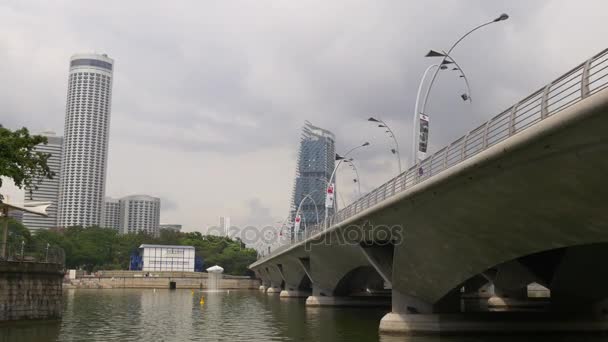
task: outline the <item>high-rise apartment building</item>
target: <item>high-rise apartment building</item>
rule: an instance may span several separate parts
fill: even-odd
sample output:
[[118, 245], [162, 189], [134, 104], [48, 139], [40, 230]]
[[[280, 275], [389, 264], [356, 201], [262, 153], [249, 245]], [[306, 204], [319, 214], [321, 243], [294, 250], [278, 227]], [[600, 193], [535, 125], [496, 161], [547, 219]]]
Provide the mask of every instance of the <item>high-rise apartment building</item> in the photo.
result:
[[182, 225], [180, 224], [162, 224], [162, 222], [159, 226], [159, 230], [162, 229], [170, 230], [178, 232], [180, 232], [182, 228]]
[[48, 201], [52, 203], [47, 209], [48, 217], [45, 217], [25, 212], [22, 217], [22, 222], [29, 230], [34, 231], [41, 229], [49, 229], [57, 226], [57, 216], [59, 187], [61, 171], [62, 149], [63, 138], [56, 136], [54, 132], [42, 132], [40, 135], [46, 136], [48, 141], [46, 145], [42, 144], [35, 147], [34, 151], [50, 154], [47, 164], [54, 175], [53, 179], [44, 179], [34, 188], [26, 188], [24, 192], [24, 202], [37, 201]]
[[111, 228], [116, 230], [120, 230], [120, 200], [111, 198], [107, 196], [104, 201], [102, 220], [100, 226], [104, 228]]
[[106, 55], [90, 54], [79, 54], [71, 57], [68, 84], [66, 112], [59, 192], [59, 201], [57, 226], [64, 227], [79, 225], [84, 226], [100, 225], [102, 218], [102, 208], [105, 195], [105, 186], [111, 106], [113, 70], [114, 61]]
[[[327, 130], [317, 127], [306, 121], [303, 130], [298, 157], [295, 183], [292, 198], [292, 206], [291, 211], [292, 223], [299, 205], [302, 204], [300, 208], [301, 224], [301, 232], [304, 225], [311, 225], [323, 220], [325, 213], [325, 199], [328, 183], [335, 165], [335, 139], [334, 134]], [[329, 209], [328, 214], [333, 214], [333, 209]], [[305, 197], [307, 199], [302, 202]]]
[[155, 197], [144, 195], [134, 195], [121, 198], [120, 201], [120, 227], [119, 232], [123, 234], [132, 233], [136, 233], [140, 231], [157, 236], [159, 232], [160, 216], [160, 199]]

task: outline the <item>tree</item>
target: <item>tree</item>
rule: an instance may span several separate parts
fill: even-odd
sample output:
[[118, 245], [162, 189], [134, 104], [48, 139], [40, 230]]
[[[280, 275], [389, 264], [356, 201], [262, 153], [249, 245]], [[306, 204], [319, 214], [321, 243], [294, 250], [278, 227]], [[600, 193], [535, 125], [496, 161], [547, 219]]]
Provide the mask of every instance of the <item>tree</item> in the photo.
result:
[[[20, 188], [34, 189], [46, 178], [51, 179], [55, 176], [47, 164], [50, 154], [40, 152], [33, 149], [40, 144], [46, 144], [48, 141], [46, 137], [37, 135], [30, 135], [26, 127], [12, 131], [0, 125], [0, 175], [12, 179], [16, 186]], [[0, 203], [3, 199], [1, 193], [0, 195]], [[2, 186], [2, 180], [0, 177], [0, 187]]]

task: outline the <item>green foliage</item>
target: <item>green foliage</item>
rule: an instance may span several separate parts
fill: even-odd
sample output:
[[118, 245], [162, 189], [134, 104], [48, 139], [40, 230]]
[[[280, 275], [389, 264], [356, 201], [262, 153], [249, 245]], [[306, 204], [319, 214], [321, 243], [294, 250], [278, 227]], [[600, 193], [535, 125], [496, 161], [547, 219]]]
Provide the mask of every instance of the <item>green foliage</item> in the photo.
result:
[[[26, 128], [22, 128], [14, 131], [5, 128], [0, 125], [0, 175], [12, 179], [16, 186], [20, 188], [25, 187], [30, 189], [34, 188], [45, 178], [52, 179], [54, 175], [47, 164], [50, 154], [34, 151], [36, 145], [47, 143], [47, 137], [35, 135], [31, 136]], [[2, 185], [2, 180], [0, 177], [0, 188]], [[0, 197], [1, 202], [3, 197]]]
[[63, 230], [42, 230], [32, 237], [35, 243], [46, 243], [63, 248], [66, 255], [66, 267], [90, 271], [116, 269], [128, 270], [130, 255], [142, 244], [181, 245], [187, 245], [195, 247], [196, 255], [202, 257], [207, 267], [217, 264], [223, 267], [227, 274], [238, 275], [251, 274], [247, 267], [256, 260], [257, 254], [254, 249], [248, 248], [238, 239], [234, 240], [229, 238], [202, 234], [198, 232], [183, 233], [170, 230], [161, 230], [158, 238], [142, 233], [121, 235], [112, 229], [93, 227], [88, 228], [76, 227], [71, 227]]

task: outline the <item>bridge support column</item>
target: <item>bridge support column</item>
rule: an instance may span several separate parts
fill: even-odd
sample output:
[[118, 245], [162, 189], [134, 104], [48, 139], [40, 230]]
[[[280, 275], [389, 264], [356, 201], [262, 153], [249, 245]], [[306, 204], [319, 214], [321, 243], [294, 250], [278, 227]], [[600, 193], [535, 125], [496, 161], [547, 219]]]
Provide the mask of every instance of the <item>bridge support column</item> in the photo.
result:
[[296, 290], [282, 290], [280, 293], [280, 297], [283, 298], [306, 298], [310, 296], [310, 291]]
[[540, 298], [528, 298], [528, 293], [527, 288], [530, 283], [537, 282], [539, 283], [543, 281], [520, 261], [515, 260], [497, 266], [492, 272], [486, 272], [486, 278], [490, 279], [493, 285], [494, 294], [488, 300], [488, 310], [493, 311], [546, 311], [549, 304], [547, 300]]
[[282, 291], [280, 287], [276, 286], [272, 286], [268, 288], [267, 287], [266, 293], [269, 294], [280, 294], [281, 290]]

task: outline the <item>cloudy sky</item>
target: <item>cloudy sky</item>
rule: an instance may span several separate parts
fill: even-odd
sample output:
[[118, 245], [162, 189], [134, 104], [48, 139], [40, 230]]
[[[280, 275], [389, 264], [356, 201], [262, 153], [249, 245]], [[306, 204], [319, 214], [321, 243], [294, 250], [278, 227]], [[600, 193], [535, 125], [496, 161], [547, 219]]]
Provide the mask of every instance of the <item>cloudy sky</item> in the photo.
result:
[[[186, 230], [203, 230], [218, 223], [220, 215], [230, 217], [234, 226], [272, 224], [287, 216], [301, 126], [306, 120], [335, 132], [339, 152], [368, 140], [372, 144], [355, 156], [365, 193], [397, 174], [397, 165], [384, 132], [365, 121], [372, 114], [385, 120], [397, 134], [404, 165], [408, 164], [415, 96], [421, 74], [432, 61], [424, 56], [429, 49], [446, 49], [464, 32], [505, 12], [511, 19], [484, 28], [467, 38], [452, 54], [470, 79], [473, 101], [470, 105], [459, 98], [465, 87], [454, 73], [443, 73], [434, 89], [427, 112], [431, 117], [430, 150], [435, 151], [607, 46], [608, 28], [605, 21], [608, 5], [605, 1], [528, 1], [447, 0], [437, 1], [320, 0], [280, 1], [59, 1], [0, 0], [0, 123], [10, 128], [27, 127], [32, 131], [53, 130], [63, 135], [69, 55], [79, 52], [106, 53], [115, 59], [113, 98], [106, 195], [114, 197], [140, 193], [162, 197], [161, 222], [182, 223]], [[339, 171], [339, 184], [345, 203], [354, 198], [351, 169], [345, 168]]]

